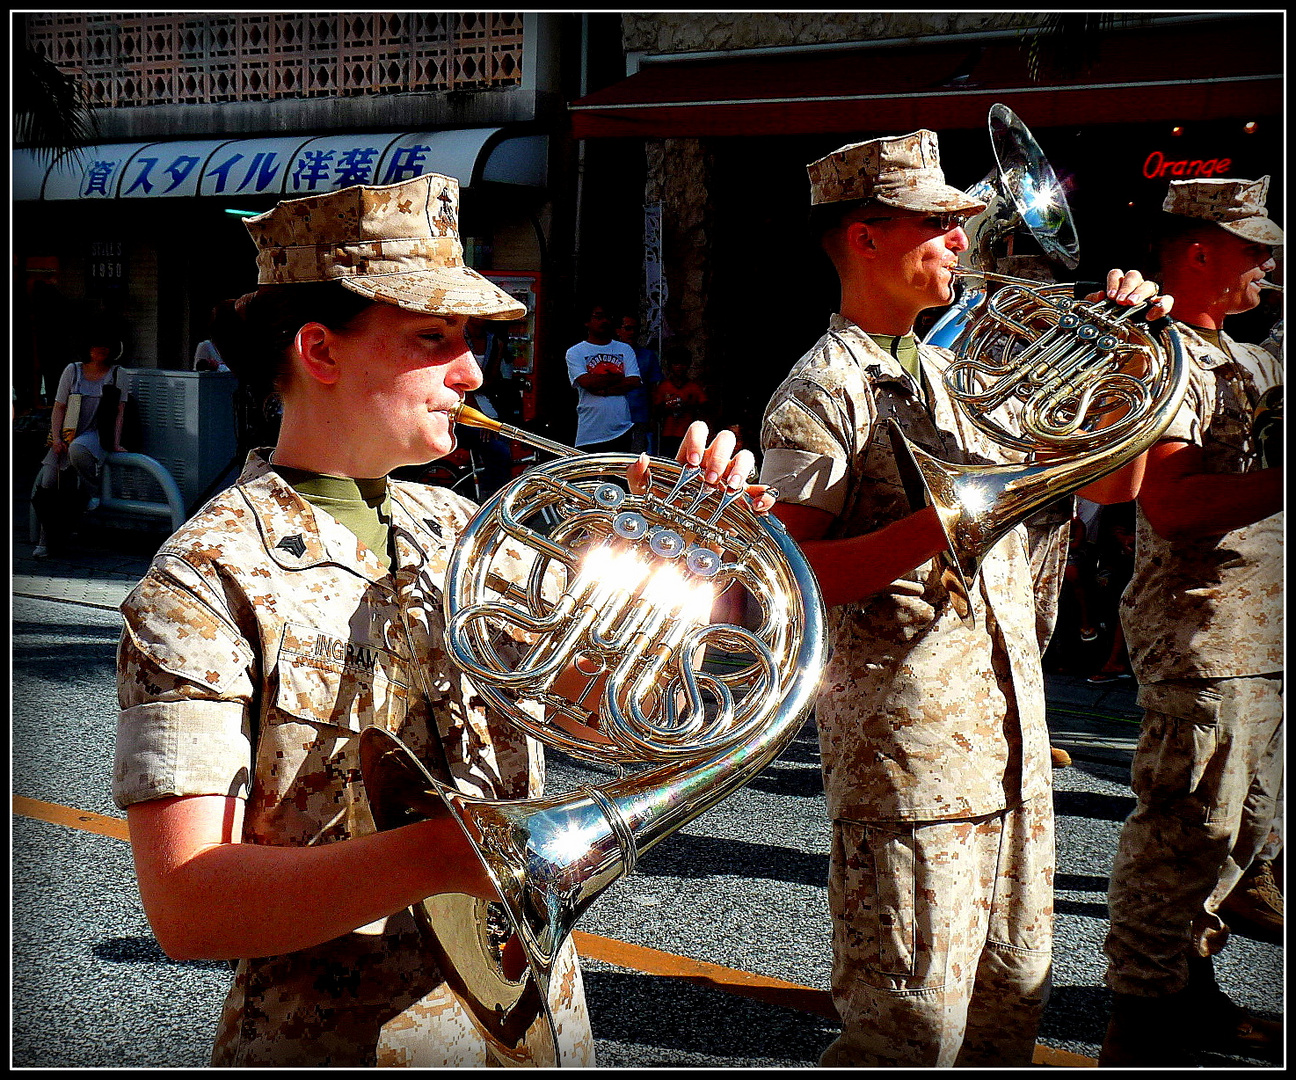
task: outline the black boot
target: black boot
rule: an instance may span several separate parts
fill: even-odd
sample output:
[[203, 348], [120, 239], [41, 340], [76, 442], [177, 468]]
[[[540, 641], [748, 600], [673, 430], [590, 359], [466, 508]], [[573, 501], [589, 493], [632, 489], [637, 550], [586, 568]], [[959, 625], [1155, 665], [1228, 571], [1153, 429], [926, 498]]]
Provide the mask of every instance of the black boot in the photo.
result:
[[1145, 997], [1123, 994], [1114, 994], [1111, 1019], [1098, 1058], [1098, 1067], [1191, 1067], [1197, 1064], [1188, 1027], [1188, 991], [1181, 991], [1175, 994], [1159, 997]]
[[1278, 1063], [1282, 1063], [1283, 1041], [1283, 1027], [1282, 1022], [1263, 1018], [1236, 1004], [1219, 988], [1214, 976], [1212, 958], [1191, 957], [1189, 961], [1189, 992], [1192, 998], [1190, 1013], [1199, 1048], [1213, 1053], [1257, 1059]]

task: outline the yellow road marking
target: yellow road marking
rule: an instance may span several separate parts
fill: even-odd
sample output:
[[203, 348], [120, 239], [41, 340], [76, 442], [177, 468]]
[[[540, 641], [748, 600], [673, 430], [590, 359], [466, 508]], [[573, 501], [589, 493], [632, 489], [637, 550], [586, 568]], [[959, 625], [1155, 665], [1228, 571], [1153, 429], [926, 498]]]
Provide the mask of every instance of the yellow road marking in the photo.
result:
[[16, 814], [54, 824], [58, 824], [123, 840], [128, 840], [127, 824], [124, 819], [106, 816], [15, 795], [13, 799], [13, 809]]
[[642, 946], [573, 930], [573, 938], [581, 955], [639, 971], [645, 974], [678, 978], [703, 984], [722, 991], [816, 1014], [834, 1021], [839, 1019], [828, 992], [736, 969], [729, 968]]
[[[573, 937], [580, 955], [655, 976], [675, 978], [708, 986], [717, 990], [816, 1015], [836, 1022], [838, 1017], [829, 992], [737, 969], [732, 969], [655, 949], [574, 930]], [[129, 840], [126, 820], [14, 795], [13, 812], [30, 818], [124, 840]], [[1094, 1059], [1037, 1044], [1033, 1058], [1033, 1064], [1070, 1067], [1095, 1067]]]

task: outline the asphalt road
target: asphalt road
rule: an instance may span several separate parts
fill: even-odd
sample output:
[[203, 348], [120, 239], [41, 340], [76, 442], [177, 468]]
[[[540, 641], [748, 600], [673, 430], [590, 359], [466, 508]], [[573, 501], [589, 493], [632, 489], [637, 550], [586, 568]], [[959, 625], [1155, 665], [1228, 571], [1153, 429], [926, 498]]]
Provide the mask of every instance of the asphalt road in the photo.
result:
[[[27, 1068], [203, 1066], [229, 975], [224, 963], [171, 961], [157, 949], [139, 905], [127, 846], [122, 840], [15, 814], [12, 835], [12, 1066]], [[807, 725], [783, 756], [747, 786], [644, 855], [635, 874], [613, 886], [578, 926], [578, 930], [824, 991], [830, 976], [825, 892], [828, 835], [813, 724]], [[108, 792], [115, 724], [114, 651], [121, 620], [112, 608], [88, 606], [83, 569], [24, 563], [21, 551], [14, 578], [31, 592], [33, 564], [48, 577], [46, 595], [81, 597], [74, 601], [13, 598], [13, 794], [119, 818]], [[809, 1012], [726, 993], [698, 980], [649, 974], [633, 967], [591, 958], [583, 964], [599, 1063], [606, 1067], [788, 1068], [813, 1065], [834, 1034], [834, 1023]], [[1054, 989], [1039, 1042], [1093, 1059], [1102, 1037], [1109, 998], [1102, 984], [1105, 889], [1120, 823], [1133, 804], [1120, 761], [1082, 760], [1055, 774], [1059, 853]], [[1220, 982], [1236, 1001], [1269, 1015], [1282, 1015], [1282, 949], [1236, 936], [1216, 963]], [[590, 778], [585, 766], [553, 754], [550, 774], [556, 786]], [[1214, 1065], [1249, 1064], [1221, 1057]]]

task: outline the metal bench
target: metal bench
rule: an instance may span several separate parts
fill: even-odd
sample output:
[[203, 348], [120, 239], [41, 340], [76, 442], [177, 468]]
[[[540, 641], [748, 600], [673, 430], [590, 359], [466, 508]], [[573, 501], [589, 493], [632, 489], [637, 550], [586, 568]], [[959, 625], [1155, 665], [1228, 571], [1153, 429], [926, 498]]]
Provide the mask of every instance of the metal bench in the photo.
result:
[[[178, 529], [187, 518], [184, 500], [177, 483], [165, 466], [148, 455], [132, 452], [112, 452], [107, 455], [103, 463], [97, 495], [98, 509], [147, 517], [169, 518], [172, 531]], [[124, 469], [138, 469], [149, 475], [160, 488], [165, 501], [150, 501], [115, 495], [114, 476]], [[39, 522], [33, 507], [29, 511], [29, 538], [33, 544], [39, 541]], [[33, 496], [39, 481], [39, 475], [33, 485]]]

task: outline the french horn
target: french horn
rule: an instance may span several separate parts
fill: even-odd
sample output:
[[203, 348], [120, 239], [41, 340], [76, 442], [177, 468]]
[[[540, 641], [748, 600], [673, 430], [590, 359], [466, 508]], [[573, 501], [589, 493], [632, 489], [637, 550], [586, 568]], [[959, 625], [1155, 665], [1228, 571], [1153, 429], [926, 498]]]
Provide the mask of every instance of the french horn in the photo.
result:
[[[420, 818], [449, 815], [461, 826], [500, 897], [495, 901], [448, 893], [429, 897], [416, 907], [449, 985], [471, 1014], [497, 1063], [560, 1066], [570, 1058], [552, 1011], [556, 958], [576, 922], [610, 885], [633, 870], [641, 854], [750, 780], [792, 741], [813, 703], [825, 659], [824, 614], [816, 581], [798, 547], [775, 516], [756, 515], [744, 488], [722, 490], [703, 483], [700, 469], [653, 457], [650, 490], [637, 495], [623, 482], [632, 454], [585, 454], [461, 407], [456, 422], [503, 435], [558, 456], [519, 475], [483, 504], [462, 530], [446, 572], [445, 599], [448, 655], [491, 706], [530, 735], [585, 761], [614, 767], [616, 778], [570, 792], [514, 801], [467, 796], [435, 776], [392, 734], [372, 726], [361, 733], [361, 769], [377, 826], [386, 829]], [[728, 589], [741, 590], [760, 610], [734, 622], [711, 622], [713, 601]], [[500, 560], [528, 553], [531, 568], [522, 582], [504, 573]]]
[[1090, 302], [1073, 297], [1074, 284], [1049, 284], [996, 272], [990, 267], [1007, 245], [1002, 238], [1024, 227], [1046, 253], [1070, 269], [1076, 265], [1078, 247], [1063, 189], [1026, 126], [1006, 107], [996, 103], [989, 114], [997, 170], [968, 192], [988, 205], [967, 227], [971, 244], [952, 273], [956, 281], [975, 283], [933, 327], [924, 342], [950, 348], [956, 356], [942, 380], [957, 409], [994, 444], [1019, 455], [1019, 462], [970, 464], [943, 462], [912, 444], [892, 420], [888, 429], [905, 493], [915, 510], [934, 506], [949, 544], [939, 558], [942, 578], [955, 611], [966, 620], [971, 618], [970, 584], [989, 550], [1013, 528], [1037, 510], [1123, 467], [1151, 447], [1168, 427], [1187, 392], [1190, 374], [1178, 333], [1168, 321], [1156, 331], [1142, 318], [1149, 305], [1120, 306], [1105, 300]]

